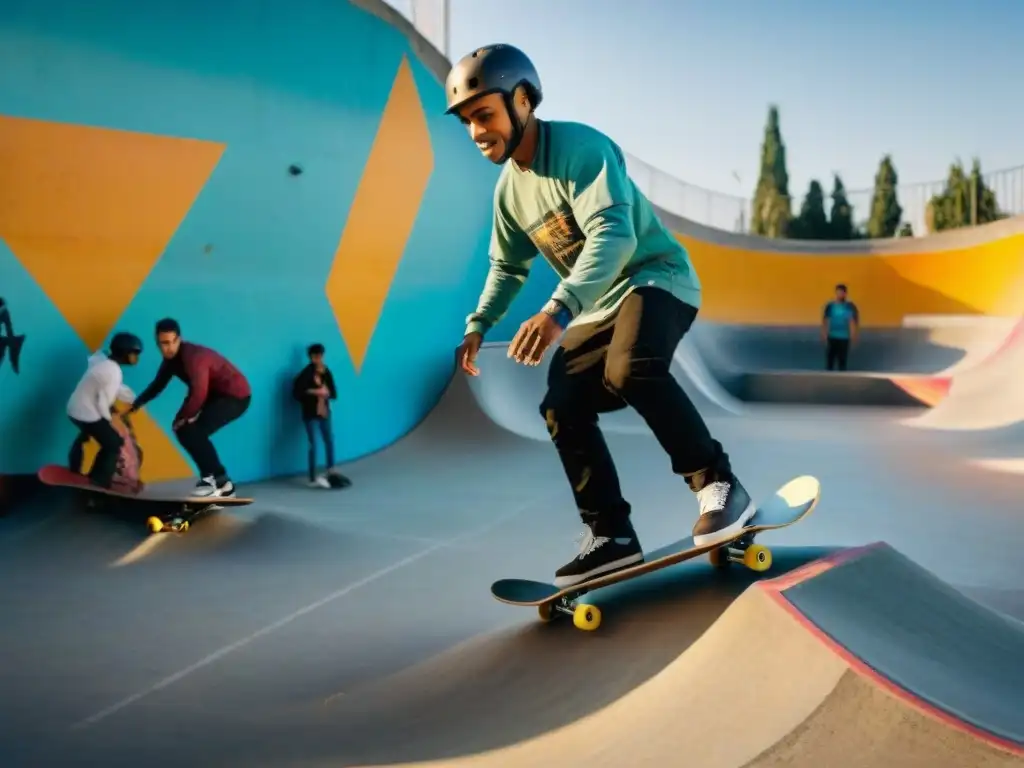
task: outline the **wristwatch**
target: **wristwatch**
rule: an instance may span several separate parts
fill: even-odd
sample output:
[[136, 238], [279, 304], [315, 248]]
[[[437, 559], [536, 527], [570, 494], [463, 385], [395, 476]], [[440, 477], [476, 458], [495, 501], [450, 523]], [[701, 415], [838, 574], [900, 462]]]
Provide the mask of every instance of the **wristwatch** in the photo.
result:
[[556, 299], [551, 299], [542, 307], [542, 312], [551, 316], [564, 330], [572, 319], [572, 313], [566, 306]]

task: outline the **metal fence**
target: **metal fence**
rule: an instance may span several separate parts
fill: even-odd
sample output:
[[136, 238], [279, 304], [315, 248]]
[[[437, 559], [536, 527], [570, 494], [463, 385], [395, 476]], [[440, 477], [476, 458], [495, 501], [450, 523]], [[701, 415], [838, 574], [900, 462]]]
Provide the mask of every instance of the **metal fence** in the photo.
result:
[[[675, 178], [639, 159], [628, 155], [627, 160], [630, 172], [637, 184], [656, 205], [675, 214], [715, 228], [737, 232], [748, 232], [751, 213], [751, 199], [705, 189]], [[943, 180], [897, 185], [896, 196], [902, 210], [902, 221], [911, 224], [915, 237], [927, 234], [927, 207], [930, 200], [944, 191], [947, 181]], [[1024, 165], [982, 174], [984, 185], [994, 192], [999, 210], [1006, 215], [1024, 215]], [[855, 223], [862, 226], [868, 221], [873, 189], [846, 190]], [[791, 209], [794, 216], [799, 213], [804, 197], [800, 195], [793, 198]], [[831, 186], [827, 183], [824, 194], [829, 195]], [[826, 197], [826, 212], [831, 204]]]
[[451, 59], [449, 26], [450, 10], [450, 0], [382, 0], [403, 15], [431, 44], [447, 58]]
[[[667, 211], [708, 226], [728, 231], [747, 232], [751, 218], [751, 198], [722, 193], [693, 185], [676, 178], [627, 153], [627, 162], [630, 172], [638, 186], [652, 202]], [[430, 42], [450, 60], [451, 56], [449, 28], [450, 0], [384, 0], [408, 19]], [[903, 211], [902, 220], [911, 225], [915, 236], [927, 235], [927, 206], [933, 196], [941, 193], [946, 185], [944, 180], [899, 185], [895, 193]], [[985, 185], [994, 191], [1000, 211], [1008, 215], [1024, 215], [1024, 165], [983, 174]], [[869, 216], [873, 189], [847, 190], [855, 223], [864, 226]], [[794, 196], [791, 209], [794, 216], [799, 213], [803, 196]], [[831, 179], [827, 180], [825, 192], [830, 192]], [[826, 198], [826, 211], [830, 204]]]

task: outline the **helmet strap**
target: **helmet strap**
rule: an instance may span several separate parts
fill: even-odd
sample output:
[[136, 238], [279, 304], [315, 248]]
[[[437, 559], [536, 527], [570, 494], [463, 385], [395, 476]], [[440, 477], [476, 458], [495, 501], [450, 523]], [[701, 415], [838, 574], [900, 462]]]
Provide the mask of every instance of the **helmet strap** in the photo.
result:
[[512, 127], [512, 133], [506, 145], [505, 151], [500, 159], [499, 164], [503, 164], [508, 161], [519, 146], [523, 138], [525, 125], [518, 118], [514, 105], [514, 93], [505, 92], [503, 95], [506, 108], [507, 109]]
[[108, 358], [122, 366], [127, 364], [129, 356], [131, 352], [115, 352], [111, 350], [107, 353]]

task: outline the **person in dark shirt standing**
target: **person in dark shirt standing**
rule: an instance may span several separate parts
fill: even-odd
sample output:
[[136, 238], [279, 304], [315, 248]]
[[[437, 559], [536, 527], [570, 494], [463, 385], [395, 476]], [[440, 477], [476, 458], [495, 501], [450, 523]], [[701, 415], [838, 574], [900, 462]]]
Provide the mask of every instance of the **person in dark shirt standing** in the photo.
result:
[[164, 359], [153, 381], [134, 401], [130, 411], [136, 411], [161, 394], [173, 376], [188, 385], [188, 395], [174, 419], [173, 428], [180, 444], [196, 464], [200, 477], [194, 496], [235, 496], [235, 488], [210, 439], [213, 434], [245, 413], [251, 402], [251, 388], [243, 374], [224, 357], [212, 349], [181, 339], [180, 327], [176, 319], [166, 318], [156, 323], [156, 339]]
[[837, 367], [839, 371], [847, 371], [847, 361], [851, 344], [856, 342], [859, 324], [859, 311], [855, 303], [848, 299], [846, 284], [838, 284], [835, 288], [835, 299], [825, 305], [823, 313], [821, 335], [826, 347], [826, 368], [830, 371]]
[[[308, 441], [308, 476], [310, 485], [327, 488], [332, 487], [329, 479], [334, 463], [334, 448], [330, 406], [330, 400], [337, 400], [337, 392], [332, 373], [324, 362], [325, 347], [318, 343], [312, 345], [306, 350], [310, 363], [299, 372], [293, 383], [293, 396], [301, 405], [302, 416], [306, 429]], [[326, 456], [326, 474], [317, 476], [316, 471], [316, 430], [320, 433]]]

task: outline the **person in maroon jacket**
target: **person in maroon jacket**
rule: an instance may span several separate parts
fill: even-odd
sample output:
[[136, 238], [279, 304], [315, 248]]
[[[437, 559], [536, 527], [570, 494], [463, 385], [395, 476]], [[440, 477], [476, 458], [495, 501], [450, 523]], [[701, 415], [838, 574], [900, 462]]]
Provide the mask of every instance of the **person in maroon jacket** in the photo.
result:
[[242, 373], [228, 360], [212, 349], [181, 339], [179, 323], [174, 319], [166, 318], [156, 323], [156, 339], [164, 359], [153, 381], [134, 401], [131, 410], [135, 412], [161, 393], [174, 376], [181, 380], [190, 388], [187, 397], [174, 419], [173, 425], [178, 441], [196, 464], [200, 477], [194, 495], [223, 497], [235, 495], [235, 487], [222, 463], [210, 438], [213, 434], [245, 413], [251, 401], [250, 385]]

